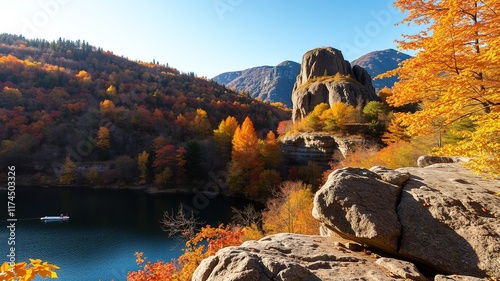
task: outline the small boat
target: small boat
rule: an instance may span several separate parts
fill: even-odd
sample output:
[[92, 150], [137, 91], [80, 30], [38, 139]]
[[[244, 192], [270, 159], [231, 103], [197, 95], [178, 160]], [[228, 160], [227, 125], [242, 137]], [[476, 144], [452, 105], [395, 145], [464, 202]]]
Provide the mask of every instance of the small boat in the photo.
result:
[[41, 217], [40, 220], [43, 221], [65, 221], [69, 220], [70, 217], [69, 216], [65, 216], [61, 215], [62, 216], [49, 216]]

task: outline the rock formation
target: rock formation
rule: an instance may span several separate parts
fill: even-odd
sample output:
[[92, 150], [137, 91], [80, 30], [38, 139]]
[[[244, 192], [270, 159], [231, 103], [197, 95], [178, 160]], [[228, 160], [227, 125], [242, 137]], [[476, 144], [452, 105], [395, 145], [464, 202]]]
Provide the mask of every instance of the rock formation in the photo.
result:
[[[432, 165], [425, 168], [409, 168], [390, 170], [382, 168], [362, 169], [346, 168], [333, 172], [326, 183], [316, 194], [314, 203], [313, 216], [322, 222], [322, 234], [334, 233], [384, 251], [426, 266], [440, 273], [469, 275], [478, 277], [489, 276], [500, 276], [500, 197], [496, 195], [500, 190], [500, 180], [487, 180], [472, 174], [457, 163]], [[439, 280], [452, 280], [443, 277]]]
[[332, 237], [312, 236], [293, 234], [278, 234], [266, 237], [258, 241], [248, 241], [237, 247], [228, 247], [218, 251], [216, 255], [203, 260], [196, 270], [192, 279], [194, 281], [207, 281], [230, 280], [247, 281], [272, 280], [295, 281], [346, 280], [386, 280], [405, 279], [425, 281], [424, 277], [412, 263], [386, 258], [376, 259], [377, 256], [367, 252], [357, 252], [348, 249], [345, 245]]
[[362, 137], [353, 136], [347, 137], [348, 136], [342, 137], [318, 133], [305, 133], [301, 134], [297, 134], [284, 137], [281, 141], [281, 149], [284, 162], [288, 166], [302, 166], [307, 165], [310, 161], [315, 163], [323, 169], [326, 170], [330, 168], [329, 162], [339, 162], [342, 160], [358, 146], [367, 141]]
[[[371, 76], [363, 68], [358, 66], [353, 69], [348, 61], [344, 60], [341, 51], [329, 47], [327, 48], [320, 48], [309, 51], [303, 56], [300, 74], [297, 77], [292, 93], [293, 113], [293, 121], [300, 120], [313, 110], [315, 106], [321, 103], [327, 103], [331, 105], [336, 102], [343, 102], [352, 105], [356, 105], [359, 103], [365, 104], [369, 101], [378, 100], [371, 82]], [[333, 79], [337, 72], [346, 79]]]

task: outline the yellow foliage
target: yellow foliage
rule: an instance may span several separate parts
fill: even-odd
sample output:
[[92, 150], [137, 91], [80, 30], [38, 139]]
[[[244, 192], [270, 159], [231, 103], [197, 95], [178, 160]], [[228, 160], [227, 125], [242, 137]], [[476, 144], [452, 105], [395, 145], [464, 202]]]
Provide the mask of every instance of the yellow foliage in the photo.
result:
[[466, 118], [473, 120], [476, 130], [466, 134], [464, 140], [442, 150], [438, 153], [454, 153], [473, 158], [468, 165], [479, 173], [487, 173], [500, 176], [500, 149], [497, 137], [500, 132], [500, 123], [497, 115], [500, 110], [500, 80], [497, 79], [500, 74], [500, 2], [496, 0], [461, 0], [439, 1], [397, 0], [394, 5], [409, 15], [401, 22], [407, 24], [425, 25], [425, 29], [414, 35], [404, 35], [405, 40], [399, 42], [399, 49], [418, 51], [417, 55], [405, 61], [400, 68], [382, 75], [381, 78], [398, 74], [400, 81], [394, 85], [393, 93], [387, 100], [393, 107], [416, 103], [420, 104], [422, 110], [415, 113], [398, 114], [397, 118], [412, 136], [420, 136], [434, 134], [438, 135], [454, 124]]
[[388, 146], [381, 149], [374, 147], [361, 148], [349, 155], [340, 163], [339, 167], [335, 167], [333, 168], [346, 167], [355, 167], [370, 168], [374, 166], [382, 166], [393, 169], [404, 167], [416, 166], [418, 157], [422, 155], [430, 154], [431, 150], [431, 145], [432, 139], [426, 138], [416, 138], [410, 142], [400, 141], [390, 143]]
[[232, 146], [232, 140], [236, 129], [239, 125], [235, 117], [229, 116], [224, 120], [222, 120], [217, 129], [214, 130], [214, 141], [220, 154], [221, 154], [222, 159], [229, 159], [231, 154]]
[[347, 123], [351, 123], [356, 121], [357, 111], [355, 107], [342, 102], [335, 102], [331, 107], [326, 103], [321, 103], [315, 106], [314, 110], [310, 113], [302, 120], [294, 124], [293, 132], [313, 132], [324, 131], [329, 132], [344, 129]]
[[138, 155], [138, 166], [140, 173], [140, 184], [146, 184], [147, 178], [147, 172], [148, 168], [147, 166], [149, 155], [146, 151], [144, 151]]
[[206, 111], [202, 109], [197, 109], [196, 111], [196, 115], [189, 125], [189, 130], [192, 132], [193, 136], [199, 139], [203, 139], [210, 134], [211, 128], [211, 127], [210, 123], [208, 119], [208, 115]]
[[77, 172], [77, 165], [68, 157], [67, 157], [65, 162], [63, 165], [62, 170], [62, 174], [60, 175], [59, 182], [64, 185], [68, 185], [73, 184], [75, 183], [78, 175]]
[[45, 278], [58, 279], [57, 273], [53, 270], [57, 270], [60, 268], [58, 266], [44, 262], [39, 259], [29, 259], [31, 263], [21, 262], [17, 263], [13, 266], [6, 262], [3, 263], [0, 268], [0, 279], [4, 281], [16, 281], [20, 280], [25, 281], [29, 281], [34, 279], [38, 276]]
[[319, 222], [312, 217], [313, 199], [313, 194], [310, 189], [310, 187], [305, 185], [301, 182], [288, 182], [281, 183], [280, 192], [275, 198], [268, 201], [266, 211], [263, 212], [263, 227], [266, 234], [272, 234], [284, 232], [290, 233], [313, 234], [318, 234], [319, 228]]
[[327, 131], [331, 131], [340, 129], [344, 129], [346, 124], [356, 121], [356, 115], [357, 113], [355, 107], [354, 107], [342, 102], [334, 102], [329, 110], [327, 110], [319, 117], [323, 124], [323, 130]]
[[242, 233], [241, 242], [244, 242], [250, 240], [259, 240], [264, 237], [264, 233], [254, 224], [250, 225], [252, 226], [247, 226], [242, 229]]
[[11, 88], [7, 86], [5, 86], [3, 90], [3, 94], [4, 94], [11, 98], [21, 98], [22, 96], [22, 94], [19, 89], [15, 88]]
[[110, 145], [110, 135], [109, 131], [106, 127], [102, 126], [101, 125], [98, 132], [96, 145], [97, 147], [103, 150], [105, 150], [109, 149]]
[[84, 70], [82, 70], [77, 73], [75, 77], [80, 80], [84, 82], [91, 82], [91, 77], [89, 73]]
[[112, 113], [115, 109], [115, 105], [114, 104], [111, 100], [105, 99], [104, 101], [100, 102], [100, 112], [103, 114], [108, 114]]
[[116, 96], [117, 92], [116, 88], [112, 85], [111, 85], [107, 88], [106, 93], [111, 97]]

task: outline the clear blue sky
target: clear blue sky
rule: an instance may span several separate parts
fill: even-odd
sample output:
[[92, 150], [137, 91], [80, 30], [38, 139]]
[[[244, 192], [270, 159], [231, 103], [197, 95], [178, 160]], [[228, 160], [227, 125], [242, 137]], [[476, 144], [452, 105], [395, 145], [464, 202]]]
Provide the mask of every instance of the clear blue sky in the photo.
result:
[[239, 70], [262, 65], [275, 65], [285, 60], [300, 61], [305, 52], [316, 47], [331, 46], [341, 50], [348, 61], [371, 51], [397, 47], [393, 40], [400, 38], [400, 33], [415, 33], [406, 26], [393, 26], [404, 16], [392, 7], [392, 0], [230, 0], [109, 0], [88, 0], [84, 1], [70, 0], [0, 0], [2, 15], [0, 19], [0, 33], [21, 34], [28, 38], [41, 38], [52, 40], [62, 37], [73, 40], [85, 40], [91, 44], [135, 60], [151, 61], [155, 59], [161, 63], [166, 63], [184, 72], [194, 72], [200, 76], [212, 77], [223, 72]]

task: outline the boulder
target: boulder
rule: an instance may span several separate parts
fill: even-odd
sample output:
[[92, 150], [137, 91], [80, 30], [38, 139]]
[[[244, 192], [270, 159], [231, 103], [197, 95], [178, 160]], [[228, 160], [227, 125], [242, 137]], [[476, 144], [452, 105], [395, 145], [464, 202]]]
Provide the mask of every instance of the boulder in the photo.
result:
[[[378, 167], [370, 171], [350, 168], [335, 171], [329, 177], [327, 182], [317, 193], [314, 200], [313, 216], [323, 224], [321, 233], [328, 234], [334, 232], [339, 235], [394, 254], [399, 257], [419, 263], [439, 273], [448, 274], [456, 274], [479, 277], [500, 275], [500, 197], [496, 195], [500, 190], [500, 180], [487, 180], [473, 174], [457, 163], [432, 165], [425, 168], [406, 168], [393, 171]], [[403, 190], [397, 189], [400, 184]]]
[[[300, 120], [312, 111], [316, 105], [323, 103], [327, 103], [331, 105], [336, 102], [343, 102], [355, 106], [362, 102], [362, 106], [368, 102], [374, 100], [378, 100], [373, 86], [371, 77], [366, 70], [359, 66], [351, 67], [350, 63], [345, 60], [340, 50], [329, 47], [327, 48], [320, 48], [309, 51], [303, 56], [300, 74], [297, 77], [292, 93], [293, 113], [292, 119], [295, 121]], [[343, 75], [346, 79], [332, 79], [338, 73]]]
[[313, 216], [328, 228], [345, 238], [353, 240], [370, 245], [389, 253], [397, 253], [401, 227], [399, 223], [396, 208], [401, 190], [398, 186], [382, 181], [380, 175], [365, 169], [346, 168], [337, 170], [330, 174], [326, 183], [316, 194], [314, 200]]
[[[354, 252], [349, 250], [341, 243], [337, 241], [332, 237], [313, 236], [294, 234], [279, 234], [266, 237], [258, 241], [248, 241], [237, 247], [228, 247], [220, 250], [213, 256], [203, 260], [194, 273], [192, 280], [197, 281], [225, 280], [230, 281], [284, 280], [288, 281], [350, 280], [395, 280], [400, 272], [407, 275], [398, 277], [416, 280], [422, 280], [418, 274], [412, 275], [406, 274], [404, 269], [392, 268], [388, 271], [384, 265], [378, 265], [374, 257], [363, 252]], [[410, 264], [400, 263], [406, 267], [414, 269]], [[397, 260], [392, 263], [397, 265]]]

